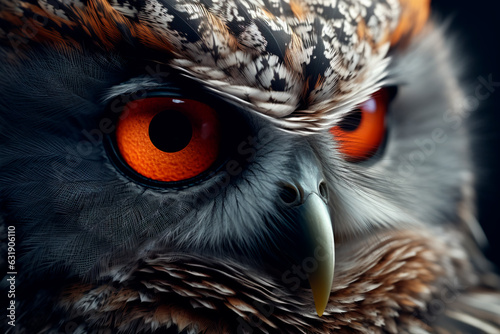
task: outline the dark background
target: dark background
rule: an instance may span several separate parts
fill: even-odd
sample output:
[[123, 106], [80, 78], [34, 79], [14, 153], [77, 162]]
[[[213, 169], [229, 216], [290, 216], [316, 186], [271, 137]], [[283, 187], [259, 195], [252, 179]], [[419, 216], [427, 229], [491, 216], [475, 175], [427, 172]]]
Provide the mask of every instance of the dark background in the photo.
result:
[[[469, 61], [465, 81], [477, 86], [477, 77], [482, 76], [486, 78], [491, 74], [494, 82], [500, 82], [500, 3], [496, 0], [434, 0], [432, 4], [434, 15], [445, 21], [451, 18], [450, 32], [457, 37], [460, 47], [458, 57], [465, 58]], [[500, 87], [498, 87], [491, 97], [481, 103], [480, 107], [470, 119], [478, 135], [474, 149], [480, 167], [478, 173], [478, 188], [479, 220], [489, 240], [489, 246], [486, 252], [487, 256], [500, 267]]]

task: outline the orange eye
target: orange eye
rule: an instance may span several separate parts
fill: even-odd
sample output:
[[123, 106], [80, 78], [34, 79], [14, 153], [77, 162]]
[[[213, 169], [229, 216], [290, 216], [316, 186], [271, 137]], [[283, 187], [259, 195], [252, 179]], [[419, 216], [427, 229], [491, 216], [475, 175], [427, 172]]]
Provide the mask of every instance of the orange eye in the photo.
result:
[[352, 112], [346, 115], [342, 121], [336, 126], [330, 129], [330, 131], [339, 143], [341, 152], [345, 155], [346, 160], [353, 162], [357, 162], [365, 160], [371, 157], [377, 150], [383, 141], [385, 132], [385, 117], [387, 110], [390, 97], [388, 89], [381, 89], [370, 97], [370, 99], [365, 102]]
[[194, 100], [159, 97], [153, 97], [129, 102], [125, 107], [116, 129], [116, 142], [121, 156], [132, 169], [143, 176], [152, 180], [168, 182], [185, 180], [194, 177], [207, 170], [216, 160], [219, 154], [220, 140], [220, 124], [215, 110], [203, 103]]

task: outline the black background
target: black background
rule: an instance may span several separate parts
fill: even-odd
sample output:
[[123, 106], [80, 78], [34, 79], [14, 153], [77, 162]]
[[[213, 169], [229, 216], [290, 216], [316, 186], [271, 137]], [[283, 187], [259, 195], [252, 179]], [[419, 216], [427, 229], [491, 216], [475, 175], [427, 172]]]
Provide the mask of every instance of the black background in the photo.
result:
[[[460, 47], [458, 56], [468, 60], [467, 72], [465, 77], [467, 82], [478, 85], [477, 76], [486, 77], [491, 74], [494, 82], [500, 82], [500, 3], [496, 0], [459, 0], [434, 0], [432, 4], [434, 15], [444, 21], [451, 18], [450, 32], [457, 37]], [[481, 103], [480, 107], [475, 113], [471, 119], [478, 135], [474, 150], [479, 163], [478, 180], [478, 201], [479, 207], [478, 218], [489, 240], [489, 246], [486, 250], [486, 255], [500, 267], [500, 87], [498, 87], [491, 97]]]

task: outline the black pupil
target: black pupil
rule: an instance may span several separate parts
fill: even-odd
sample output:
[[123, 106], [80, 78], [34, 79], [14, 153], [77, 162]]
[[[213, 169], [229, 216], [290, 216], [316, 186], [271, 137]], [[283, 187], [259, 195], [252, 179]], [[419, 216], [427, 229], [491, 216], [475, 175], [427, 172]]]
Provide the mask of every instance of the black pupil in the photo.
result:
[[191, 123], [187, 116], [180, 112], [175, 110], [165, 110], [154, 116], [149, 126], [149, 134], [151, 142], [153, 143], [155, 147], [162, 151], [171, 153], [180, 151], [188, 145], [192, 137], [192, 128]]
[[350, 132], [356, 130], [359, 126], [361, 122], [362, 118], [362, 111], [358, 109], [348, 114], [342, 119], [338, 125], [342, 130]]

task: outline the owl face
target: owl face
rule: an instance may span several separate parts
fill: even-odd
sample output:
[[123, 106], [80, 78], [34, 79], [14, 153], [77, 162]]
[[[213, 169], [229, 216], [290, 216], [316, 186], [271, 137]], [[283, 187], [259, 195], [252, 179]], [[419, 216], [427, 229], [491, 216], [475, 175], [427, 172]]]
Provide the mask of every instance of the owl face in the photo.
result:
[[[2, 2], [2, 19], [11, 36], [24, 37], [18, 46], [5, 44], [0, 51], [6, 61], [1, 67], [1, 184], [2, 208], [5, 222], [15, 224], [20, 236], [22, 278], [27, 291], [54, 291], [61, 287], [39, 282], [41, 277], [60, 280], [71, 292], [52, 294], [63, 301], [60, 306], [78, 316], [82, 310], [68, 305], [73, 298], [92, 298], [96, 285], [108, 297], [110, 286], [121, 291], [140, 291], [146, 301], [158, 276], [165, 281], [163, 288], [174, 292], [176, 303], [159, 302], [191, 314], [196, 307], [186, 302], [190, 293], [198, 295], [206, 283], [221, 297], [226, 289], [262, 294], [266, 288], [273, 293], [256, 298], [266, 305], [276, 305], [271, 298], [287, 299], [323, 315], [336, 276], [346, 280], [346, 272], [357, 266], [349, 251], [376, 249], [370, 235], [410, 229], [425, 230], [460, 221], [458, 206], [469, 205], [465, 190], [472, 180], [463, 110], [454, 103], [463, 97], [442, 31], [426, 23], [427, 9], [409, 1], [278, 2], [266, 7], [257, 2], [122, 1], [48, 2]], [[205, 324], [200, 319], [182, 327], [180, 317], [171, 312], [154, 326], [199, 329]], [[227, 320], [246, 313], [229, 302], [214, 297]], [[36, 27], [36, 35], [27, 39], [19, 25], [25, 20]], [[206, 309], [207, 299], [194, 297]], [[106, 327], [101, 318], [93, 324]]]

